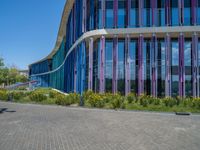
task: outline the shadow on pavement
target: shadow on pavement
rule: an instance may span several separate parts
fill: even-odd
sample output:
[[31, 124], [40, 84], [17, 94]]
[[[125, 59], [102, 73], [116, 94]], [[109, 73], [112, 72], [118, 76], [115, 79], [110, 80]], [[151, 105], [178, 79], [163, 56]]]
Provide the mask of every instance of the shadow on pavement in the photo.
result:
[[17, 112], [13, 110], [8, 110], [8, 108], [0, 108], [0, 114], [7, 112], [12, 113]]

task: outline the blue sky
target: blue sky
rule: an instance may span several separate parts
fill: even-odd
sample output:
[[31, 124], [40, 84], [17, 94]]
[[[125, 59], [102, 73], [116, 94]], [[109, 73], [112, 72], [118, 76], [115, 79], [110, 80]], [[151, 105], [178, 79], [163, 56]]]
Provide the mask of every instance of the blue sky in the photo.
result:
[[27, 69], [28, 65], [33, 62], [38, 60], [48, 55], [53, 48], [56, 41], [57, 35], [64, 6], [66, 0], [0, 0], [0, 57], [3, 57], [6, 65], [8, 66], [15, 65], [20, 69]]

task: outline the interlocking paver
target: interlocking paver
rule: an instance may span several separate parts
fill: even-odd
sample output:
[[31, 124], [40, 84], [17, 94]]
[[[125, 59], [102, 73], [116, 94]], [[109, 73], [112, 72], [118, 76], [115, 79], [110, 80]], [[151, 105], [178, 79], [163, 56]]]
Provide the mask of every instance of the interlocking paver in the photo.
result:
[[178, 116], [168, 113], [159, 113], [137, 112], [106, 110], [62, 107], [58, 106], [46, 106], [27, 104], [20, 104], [0, 102], [0, 109], [6, 108], [0, 115], [0, 150], [161, 150], [200, 150], [200, 115], [182, 116]]

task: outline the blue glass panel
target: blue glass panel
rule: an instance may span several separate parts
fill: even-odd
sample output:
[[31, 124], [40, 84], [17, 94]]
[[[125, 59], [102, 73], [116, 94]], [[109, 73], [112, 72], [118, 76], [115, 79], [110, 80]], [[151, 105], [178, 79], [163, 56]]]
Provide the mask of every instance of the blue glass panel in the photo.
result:
[[191, 23], [191, 1], [189, 0], [184, 0], [184, 25], [190, 25]]
[[113, 4], [113, 0], [106, 0], [106, 28], [113, 28], [114, 23], [114, 19]]
[[131, 0], [131, 4], [130, 17], [130, 25], [131, 27], [135, 27], [138, 26], [138, 14], [139, 16], [138, 11], [138, 0]]
[[179, 24], [179, 17], [178, 4], [178, 0], [171, 0], [170, 5], [171, 3], [171, 25], [174, 26], [178, 26]]
[[118, 28], [124, 28], [125, 26], [125, 22], [126, 8], [125, 10], [126, 7], [125, 3], [126, 5], [126, 1], [124, 0], [119, 0], [118, 3]]

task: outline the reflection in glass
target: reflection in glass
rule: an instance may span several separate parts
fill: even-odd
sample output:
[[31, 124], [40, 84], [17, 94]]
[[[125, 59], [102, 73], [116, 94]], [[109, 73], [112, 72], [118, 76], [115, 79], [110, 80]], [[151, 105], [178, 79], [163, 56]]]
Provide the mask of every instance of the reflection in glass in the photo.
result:
[[144, 90], [145, 94], [150, 95], [151, 93], [151, 58], [150, 60], [151, 56], [151, 51], [150, 53], [151, 49], [150, 47], [151, 43], [151, 40], [150, 39], [146, 39], [144, 40], [143, 55], [144, 71]]
[[165, 95], [165, 67], [166, 63], [165, 56], [166, 55], [165, 50], [165, 44], [164, 39], [158, 39], [158, 49], [157, 64], [158, 65], [157, 72], [157, 93], [159, 94], [156, 94], [160, 97], [164, 97]]
[[109, 39], [106, 39], [105, 48], [105, 69], [104, 67], [105, 71], [105, 91], [108, 92], [112, 92], [112, 77], [113, 71], [112, 73], [113, 67], [112, 69], [113, 63], [113, 58], [112, 54], [113, 48], [113, 40]]
[[192, 96], [192, 62], [191, 57], [192, 59], [191, 54], [192, 54], [191, 45], [191, 39], [187, 39], [186, 41], [185, 39], [184, 46], [184, 56], [185, 72], [185, 94], [188, 96]]
[[172, 83], [171, 88], [172, 86], [171, 91], [172, 89], [171, 93], [173, 97], [178, 96], [179, 86], [179, 73], [178, 75], [179, 71], [178, 73], [179, 67], [178, 68], [179, 64], [179, 48], [178, 41], [177, 39], [173, 39], [171, 43], [172, 48], [170, 49], [172, 50], [171, 55], [171, 61], [172, 59], [171, 66], [172, 64], [171, 69], [171, 85]]
[[137, 41], [138, 40], [134, 39], [132, 41], [131, 39], [130, 46], [129, 54], [130, 56], [130, 72], [131, 88], [131, 92], [136, 93], [137, 93], [138, 83], [138, 77], [137, 79], [138, 71], [138, 49], [137, 51], [138, 47]]
[[99, 71], [100, 65], [100, 43], [99, 39], [94, 42], [93, 57], [93, 90], [94, 92], [98, 92], [99, 90], [99, 86], [100, 78], [99, 74], [100, 75]]
[[118, 88], [118, 92], [121, 92], [119, 93], [124, 94], [125, 92], [125, 41], [123, 40], [119, 40], [118, 43], [118, 66], [117, 64], [118, 68], [118, 83], [117, 81], [118, 86], [117, 86]]

